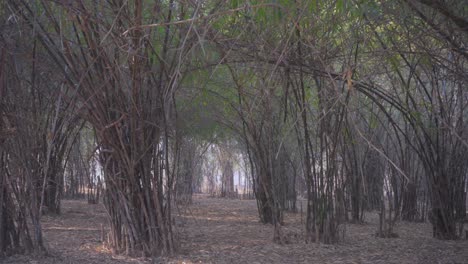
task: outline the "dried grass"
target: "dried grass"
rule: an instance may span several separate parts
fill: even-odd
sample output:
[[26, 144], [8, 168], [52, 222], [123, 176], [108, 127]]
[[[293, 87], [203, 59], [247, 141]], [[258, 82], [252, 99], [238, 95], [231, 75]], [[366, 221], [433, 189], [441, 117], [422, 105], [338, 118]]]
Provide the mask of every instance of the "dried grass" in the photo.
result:
[[399, 234], [399, 238], [378, 238], [374, 236], [378, 226], [378, 215], [373, 213], [368, 213], [364, 224], [348, 224], [343, 227], [346, 234], [343, 241], [336, 245], [304, 244], [302, 236], [301, 214], [286, 214], [282, 232], [288, 244], [279, 245], [272, 242], [273, 226], [261, 224], [258, 219], [255, 201], [209, 198], [205, 196], [195, 196], [193, 205], [179, 209], [180, 214], [176, 220], [176, 226], [181, 242], [177, 255], [169, 258], [157, 258], [152, 260], [147, 258], [133, 258], [113, 255], [100, 241], [101, 233], [100, 228], [101, 224], [106, 225], [106, 213], [101, 205], [90, 205], [83, 201], [63, 201], [63, 214], [57, 217], [45, 216], [43, 222], [45, 236], [51, 256], [15, 256], [5, 259], [3, 263], [149, 263], [468, 263], [468, 241], [444, 241], [433, 239], [431, 225], [424, 223], [415, 223], [399, 222], [394, 230]]

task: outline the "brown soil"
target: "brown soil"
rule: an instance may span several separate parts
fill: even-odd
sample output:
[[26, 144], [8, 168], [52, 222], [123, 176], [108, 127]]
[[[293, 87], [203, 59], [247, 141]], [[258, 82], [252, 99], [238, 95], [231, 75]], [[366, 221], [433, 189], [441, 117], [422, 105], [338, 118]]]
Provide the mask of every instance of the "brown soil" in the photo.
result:
[[16, 255], [0, 261], [4, 263], [29, 263], [33, 264], [46, 263], [221, 263], [468, 263], [468, 240], [444, 241], [433, 239], [431, 226], [424, 223], [413, 223], [401, 222], [394, 228], [399, 238], [375, 238], [378, 220], [375, 214], [368, 214], [365, 224], [348, 224], [343, 227], [344, 240], [335, 245], [305, 244], [302, 237], [303, 229], [301, 222], [301, 213], [286, 215], [282, 233], [289, 244], [279, 245], [272, 242], [273, 231], [271, 225], [264, 225], [258, 222], [255, 201], [219, 199], [202, 196], [195, 196], [193, 206], [180, 208], [176, 223], [177, 234], [180, 238], [180, 246], [175, 257], [151, 259], [147, 258], [132, 258], [114, 255], [101, 244], [101, 225], [106, 229], [106, 213], [102, 205], [90, 205], [83, 201], [63, 201], [63, 214], [57, 217], [45, 216], [43, 220], [44, 235], [50, 252], [47, 256], [32, 256]]

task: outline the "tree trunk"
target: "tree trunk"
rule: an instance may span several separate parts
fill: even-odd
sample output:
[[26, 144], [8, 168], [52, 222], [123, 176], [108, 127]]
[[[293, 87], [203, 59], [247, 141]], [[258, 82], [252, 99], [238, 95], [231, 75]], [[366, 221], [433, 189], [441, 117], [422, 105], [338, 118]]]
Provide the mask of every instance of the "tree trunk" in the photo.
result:
[[409, 221], [415, 221], [417, 218], [418, 213], [417, 202], [417, 188], [416, 184], [409, 182], [403, 192], [403, 198], [402, 196], [403, 201], [401, 214], [402, 220]]
[[456, 224], [454, 203], [452, 199], [452, 188], [456, 186], [450, 186], [446, 175], [441, 174], [437, 174], [432, 185], [432, 197], [431, 201], [432, 205], [432, 216], [431, 216], [434, 233], [433, 234], [435, 238], [442, 239], [456, 239]]

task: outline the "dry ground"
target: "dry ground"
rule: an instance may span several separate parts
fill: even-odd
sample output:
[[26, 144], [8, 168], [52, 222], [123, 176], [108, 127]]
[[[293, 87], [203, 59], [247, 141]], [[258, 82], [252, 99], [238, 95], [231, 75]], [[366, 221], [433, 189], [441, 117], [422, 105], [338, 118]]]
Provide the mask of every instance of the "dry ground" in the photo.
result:
[[253, 263], [468, 263], [468, 241], [441, 241], [431, 238], [431, 228], [428, 224], [400, 222], [396, 228], [399, 238], [377, 239], [374, 235], [377, 229], [377, 217], [373, 214], [368, 215], [365, 224], [348, 224], [344, 226], [345, 236], [344, 240], [336, 245], [305, 244], [300, 235], [302, 233], [301, 214], [288, 214], [285, 219], [286, 224], [282, 229], [290, 244], [279, 245], [272, 243], [272, 227], [258, 222], [255, 201], [215, 199], [197, 195], [192, 206], [185, 208], [180, 208], [176, 223], [181, 246], [176, 257], [152, 259], [144, 258], [132, 258], [113, 255], [101, 243], [101, 225], [106, 228], [106, 213], [101, 205], [89, 205], [84, 201], [63, 201], [63, 214], [57, 217], [45, 216], [43, 222], [44, 233], [49, 251], [49, 256], [13, 256], [6, 259], [0, 259], [1, 263], [83, 263]]

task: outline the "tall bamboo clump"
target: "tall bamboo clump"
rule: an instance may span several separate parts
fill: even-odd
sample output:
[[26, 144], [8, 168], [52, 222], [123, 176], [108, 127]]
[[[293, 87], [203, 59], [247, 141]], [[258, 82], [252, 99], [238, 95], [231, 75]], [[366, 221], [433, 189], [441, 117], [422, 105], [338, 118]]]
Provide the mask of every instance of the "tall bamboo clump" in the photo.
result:
[[[75, 89], [66, 96], [68, 100], [76, 100], [81, 107], [79, 114], [95, 128], [105, 180], [105, 204], [108, 212], [111, 229], [108, 238], [109, 245], [118, 253], [149, 255], [171, 254], [175, 248], [171, 222], [171, 191], [173, 187], [173, 169], [175, 165], [170, 154], [173, 145], [175, 110], [173, 93], [179, 84], [183, 65], [193, 43], [189, 37], [193, 25], [171, 26], [171, 20], [186, 16], [186, 12], [194, 10], [182, 4], [175, 6], [172, 0], [168, 3], [157, 1], [150, 6], [142, 0], [130, 1], [38, 1], [36, 6], [29, 1], [9, 1], [19, 16], [28, 21], [37, 32], [42, 43], [56, 63], [63, 67], [63, 74], [68, 85]], [[142, 25], [161, 22], [164, 26], [148, 27]]]
[[[1, 28], [0, 33], [0, 177], [0, 256], [20, 252], [44, 251], [41, 223], [40, 219], [43, 213], [60, 213], [61, 192], [63, 167], [66, 160], [66, 154], [71, 146], [72, 140], [78, 129], [76, 121], [67, 114], [73, 110], [70, 103], [63, 101], [63, 95], [66, 90], [55, 73], [57, 68], [52, 66], [44, 50], [39, 44], [34, 32], [24, 20], [5, 19], [14, 16], [9, 13], [10, 9], [4, 8], [0, 13]], [[31, 36], [31, 42], [25, 42], [22, 36]]]

